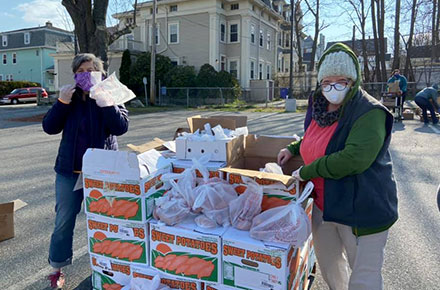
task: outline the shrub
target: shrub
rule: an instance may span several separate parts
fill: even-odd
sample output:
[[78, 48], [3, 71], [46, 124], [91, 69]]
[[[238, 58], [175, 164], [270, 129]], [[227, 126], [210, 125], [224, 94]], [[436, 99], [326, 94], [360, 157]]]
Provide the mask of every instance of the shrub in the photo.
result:
[[130, 76], [131, 58], [131, 54], [129, 50], [127, 48], [123, 53], [121, 63], [119, 70], [120, 81], [124, 84], [128, 86], [130, 83]]

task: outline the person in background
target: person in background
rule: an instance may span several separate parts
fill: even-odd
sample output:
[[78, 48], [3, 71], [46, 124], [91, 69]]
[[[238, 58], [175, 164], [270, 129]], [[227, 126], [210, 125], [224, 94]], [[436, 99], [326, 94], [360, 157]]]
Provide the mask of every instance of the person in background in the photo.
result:
[[318, 64], [318, 86], [313, 97], [311, 116], [304, 137], [281, 150], [278, 155], [278, 163], [283, 166], [293, 155], [301, 155], [305, 164], [291, 174], [301, 181], [310, 180], [315, 184], [312, 230], [317, 259], [324, 280], [332, 290], [367, 290], [383, 289], [383, 280], [381, 272], [389, 228], [397, 221], [397, 192], [389, 148], [392, 132], [393, 116], [384, 106], [360, 87], [361, 73], [357, 57], [349, 47], [339, 42], [325, 51]]
[[55, 208], [56, 215], [54, 231], [51, 237], [48, 261], [53, 268], [53, 272], [48, 277], [53, 288], [61, 288], [65, 282], [65, 278], [61, 268], [72, 263], [72, 248], [74, 227], [77, 215], [80, 211], [83, 198], [83, 189], [74, 190], [82, 169], [82, 157], [88, 148], [98, 148], [112, 150], [118, 150], [116, 137], [127, 132], [129, 123], [127, 110], [122, 106], [117, 106], [108, 98], [91, 99], [89, 93], [92, 83], [91, 72], [101, 72], [103, 77], [105, 74], [102, 61], [93, 54], [84, 53], [75, 56], [72, 63], [72, 68], [76, 85], [66, 85], [61, 88], [58, 100], [47, 113], [42, 122], [43, 130], [48, 134], [58, 134], [62, 132], [62, 136], [54, 169], [56, 173], [55, 188], [56, 203]]
[[440, 107], [437, 101], [438, 95], [438, 85], [436, 84], [431, 87], [424, 88], [423, 90], [417, 93], [414, 100], [417, 105], [422, 109], [423, 120], [425, 124], [429, 124], [429, 118], [428, 120], [427, 110], [431, 111], [430, 112], [433, 124], [438, 124], [439, 120], [436, 115], [436, 111], [439, 111]]
[[400, 74], [400, 70], [395, 68], [391, 76], [388, 80], [387, 82], [388, 84], [396, 82], [399, 82], [399, 87], [400, 91], [398, 93], [401, 97], [398, 101], [397, 105], [400, 106], [400, 112], [403, 112], [403, 108], [407, 93], [407, 81], [406, 77]]

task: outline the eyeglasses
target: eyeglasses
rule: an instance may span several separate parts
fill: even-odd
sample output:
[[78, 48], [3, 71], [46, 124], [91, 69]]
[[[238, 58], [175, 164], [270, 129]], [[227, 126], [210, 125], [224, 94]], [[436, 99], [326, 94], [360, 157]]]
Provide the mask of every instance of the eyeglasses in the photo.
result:
[[348, 83], [347, 81], [342, 81], [334, 83], [329, 83], [325, 82], [320, 84], [322, 91], [327, 92], [328, 92], [331, 90], [332, 86], [335, 90], [340, 91], [344, 90], [347, 87]]

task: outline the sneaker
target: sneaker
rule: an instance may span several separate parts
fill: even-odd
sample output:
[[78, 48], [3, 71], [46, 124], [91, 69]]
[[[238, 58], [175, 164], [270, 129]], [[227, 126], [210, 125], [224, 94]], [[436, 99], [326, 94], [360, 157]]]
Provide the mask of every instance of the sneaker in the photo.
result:
[[64, 273], [60, 270], [50, 274], [47, 278], [50, 282], [51, 285], [50, 286], [54, 289], [62, 289], [64, 285], [65, 281], [65, 277]]

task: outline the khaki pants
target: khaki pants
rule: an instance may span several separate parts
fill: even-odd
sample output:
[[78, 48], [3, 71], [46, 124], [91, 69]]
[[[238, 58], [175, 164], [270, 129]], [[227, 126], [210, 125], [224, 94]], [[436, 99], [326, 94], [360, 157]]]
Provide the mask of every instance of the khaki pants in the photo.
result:
[[353, 235], [351, 227], [333, 222], [324, 222], [322, 219], [322, 212], [314, 205], [312, 223], [312, 229], [316, 255], [317, 259], [323, 278], [331, 290], [370, 290], [383, 289], [383, 281], [381, 271], [383, 264], [384, 254], [384, 250], [388, 234], [388, 230], [379, 233], [358, 237], [358, 239]]

